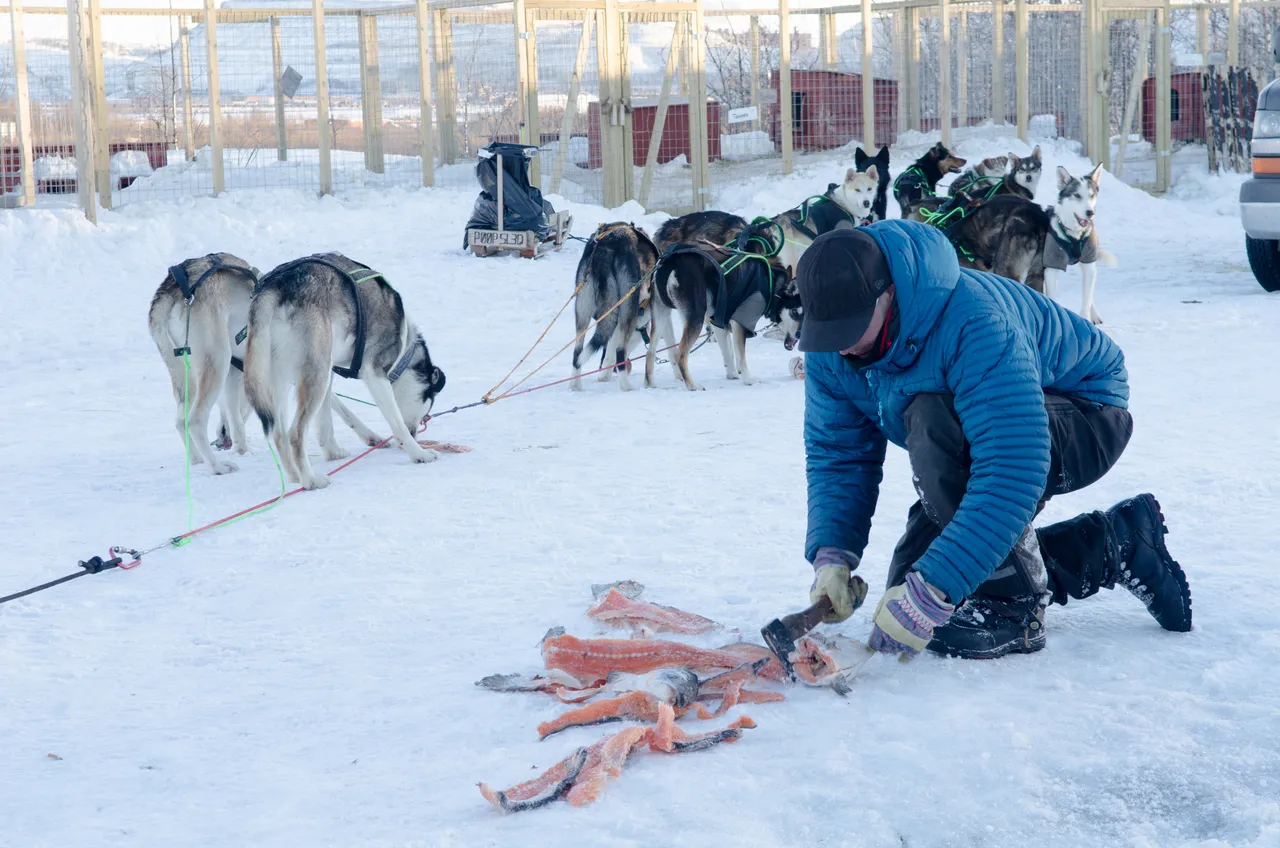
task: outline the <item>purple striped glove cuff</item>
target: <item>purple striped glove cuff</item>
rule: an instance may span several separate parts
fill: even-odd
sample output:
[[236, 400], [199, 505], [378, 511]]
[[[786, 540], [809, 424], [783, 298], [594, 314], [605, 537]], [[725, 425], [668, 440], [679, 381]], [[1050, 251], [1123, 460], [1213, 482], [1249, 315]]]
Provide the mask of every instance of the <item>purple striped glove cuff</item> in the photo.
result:
[[912, 571], [907, 576], [904, 584], [890, 588], [882, 599], [874, 617], [874, 624], [868, 645], [872, 650], [915, 655], [924, 649], [932, 638], [934, 628], [948, 622], [955, 608], [938, 597], [918, 573]]
[[819, 547], [812, 564], [815, 570], [828, 565], [844, 566], [849, 568], [852, 573], [860, 563], [860, 557], [849, 551], [833, 547]]

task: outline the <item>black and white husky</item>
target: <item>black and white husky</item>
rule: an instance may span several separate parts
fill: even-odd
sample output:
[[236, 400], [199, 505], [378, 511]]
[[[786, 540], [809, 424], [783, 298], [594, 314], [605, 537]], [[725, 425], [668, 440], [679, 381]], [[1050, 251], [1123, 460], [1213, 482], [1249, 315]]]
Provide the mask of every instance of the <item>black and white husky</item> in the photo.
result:
[[1072, 265], [1080, 265], [1083, 282], [1082, 316], [1097, 325], [1103, 322], [1093, 302], [1098, 262], [1110, 263], [1112, 257], [1100, 248], [1094, 219], [1101, 172], [1100, 164], [1084, 177], [1074, 177], [1064, 168], [1058, 167], [1058, 197], [1055, 205], [1046, 210], [1033, 202], [1017, 196], [999, 196], [980, 206], [949, 230], [949, 234], [964, 265], [983, 269], [1024, 283], [1035, 290], [1053, 297], [1062, 274]]
[[[340, 254], [329, 252], [282, 264], [262, 278], [256, 289], [249, 316], [249, 335], [245, 361], [245, 386], [249, 400], [262, 423], [265, 434], [273, 440], [288, 478], [310, 489], [327, 487], [330, 478], [314, 473], [304, 448], [307, 428], [315, 420], [324, 457], [330, 461], [348, 456], [335, 439], [330, 408], [370, 445], [381, 441], [330, 393], [332, 372], [362, 380], [403, 450], [416, 462], [433, 461], [438, 454], [423, 448], [412, 438], [446, 381], [443, 372], [432, 363], [425, 340], [404, 309], [400, 295], [380, 275]], [[284, 432], [288, 386], [296, 385], [297, 409], [285, 443]]]
[[[599, 380], [608, 381], [613, 371], [618, 369], [620, 389], [630, 391], [628, 358], [630, 350], [640, 336], [637, 330], [647, 322], [646, 308], [650, 300], [652, 271], [659, 257], [658, 249], [643, 230], [630, 223], [616, 222], [600, 225], [581, 257], [575, 278], [577, 292], [574, 303], [577, 339], [573, 352], [573, 390], [581, 391], [580, 377], [584, 344], [587, 348], [586, 359], [603, 349], [606, 355], [613, 355], [615, 367], [601, 371]], [[598, 322], [588, 342], [585, 331], [594, 319]]]
[[208, 464], [215, 475], [236, 471], [235, 463], [215, 458], [208, 440], [208, 421], [215, 402], [220, 407], [219, 446], [234, 447], [239, 455], [247, 452], [244, 422], [248, 410], [241, 371], [232, 364], [241, 362], [245, 354], [245, 340], [240, 331], [247, 325], [251, 298], [258, 273], [247, 262], [230, 254], [222, 253], [188, 260], [172, 267], [152, 298], [148, 319], [150, 332], [169, 373], [177, 407], [176, 424], [180, 437], [191, 445], [191, 462]]
[[653, 324], [646, 364], [646, 386], [651, 386], [656, 346], [664, 339], [673, 339], [671, 312], [680, 311], [685, 324], [673, 362], [677, 375], [690, 390], [699, 390], [688, 369], [688, 355], [708, 320], [723, 356], [727, 380], [741, 379], [745, 385], [757, 382], [747, 367], [745, 343], [762, 317], [779, 326], [788, 337], [798, 337], [801, 330], [800, 299], [787, 269], [780, 259], [782, 233], [778, 224], [768, 218], [751, 224], [736, 215], [708, 210], [665, 221], [654, 239], [662, 253], [654, 274]]

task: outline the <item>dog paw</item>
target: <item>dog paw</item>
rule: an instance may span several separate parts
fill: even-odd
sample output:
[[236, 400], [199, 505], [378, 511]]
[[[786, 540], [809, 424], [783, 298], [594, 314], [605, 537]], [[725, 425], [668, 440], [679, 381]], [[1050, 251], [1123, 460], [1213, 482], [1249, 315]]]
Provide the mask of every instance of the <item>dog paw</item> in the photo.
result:
[[583, 390], [582, 382], [579, 378], [575, 378], [570, 384], [570, 390], [576, 392], [582, 392]]
[[433, 462], [439, 458], [439, 454], [435, 450], [421, 449], [415, 452], [409, 452], [414, 463], [426, 463]]
[[612, 368], [607, 370], [603, 371], [597, 376], [597, 382], [604, 383], [609, 382], [612, 378]]
[[322, 451], [324, 458], [328, 461], [334, 461], [344, 459], [350, 456], [349, 452], [336, 443], [328, 446], [322, 446]]
[[212, 467], [212, 472], [216, 475], [221, 475], [235, 472], [239, 469], [235, 464], [227, 461], [215, 461]]
[[760, 380], [749, 374], [744, 372], [739, 376], [744, 385], [754, 385], [760, 382]]
[[327, 488], [331, 483], [331, 478], [323, 475], [313, 475], [302, 485], [309, 490], [315, 490]]
[[234, 449], [236, 454], [243, 456], [249, 454], [249, 446], [247, 442], [239, 442]]

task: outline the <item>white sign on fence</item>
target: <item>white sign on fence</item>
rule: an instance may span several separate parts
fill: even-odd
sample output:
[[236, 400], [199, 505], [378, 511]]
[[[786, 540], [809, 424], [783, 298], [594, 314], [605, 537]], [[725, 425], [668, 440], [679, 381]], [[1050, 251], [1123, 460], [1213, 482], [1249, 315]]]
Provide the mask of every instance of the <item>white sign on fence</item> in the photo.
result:
[[758, 108], [755, 106], [751, 106], [728, 110], [727, 123], [732, 124], [748, 122], [756, 120], [758, 116]]

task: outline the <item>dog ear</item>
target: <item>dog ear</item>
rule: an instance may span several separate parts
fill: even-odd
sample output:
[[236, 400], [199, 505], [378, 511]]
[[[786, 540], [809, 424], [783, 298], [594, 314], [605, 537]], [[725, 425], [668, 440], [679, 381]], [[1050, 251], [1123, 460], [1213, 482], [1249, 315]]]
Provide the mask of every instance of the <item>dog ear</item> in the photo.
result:
[[853, 181], [857, 178], [857, 171], [853, 168], [849, 168], [846, 173], [845, 178], [846, 183]]
[[438, 367], [433, 367], [430, 376], [430, 386], [433, 391], [437, 393], [442, 390], [445, 384], [445, 376], [443, 371]]
[[1102, 169], [1102, 164], [1100, 163], [1087, 175], [1086, 179], [1093, 185], [1095, 192], [1100, 188], [1100, 181]]
[[1061, 189], [1065, 187], [1073, 178], [1070, 173], [1065, 167], [1060, 165], [1057, 169], [1058, 183], [1058, 188]]
[[878, 181], [879, 177], [879, 173], [876, 165], [873, 164], [869, 166], [865, 172], [870, 179]]
[[1041, 159], [1041, 148], [1039, 144], [1037, 144], [1031, 153], [1029, 158], [1034, 159]]
[[1007, 168], [1008, 172], [1015, 172], [1022, 160], [1017, 154], [1009, 153], [1007, 159]]
[[890, 150], [888, 146], [882, 146], [877, 154], [876, 159], [883, 162], [887, 166], [890, 161]]
[[855, 151], [855, 166], [860, 169], [863, 163], [869, 158], [865, 152], [860, 146]]

